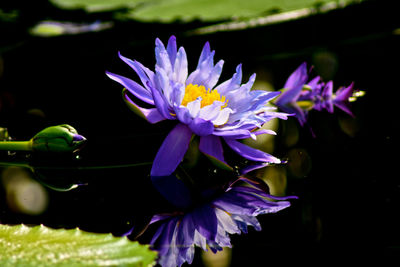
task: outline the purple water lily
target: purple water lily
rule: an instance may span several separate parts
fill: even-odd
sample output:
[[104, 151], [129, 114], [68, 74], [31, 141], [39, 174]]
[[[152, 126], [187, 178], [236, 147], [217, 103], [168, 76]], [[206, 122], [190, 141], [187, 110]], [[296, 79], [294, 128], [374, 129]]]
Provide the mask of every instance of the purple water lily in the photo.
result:
[[353, 83], [346, 87], [341, 87], [333, 94], [333, 82], [329, 81], [326, 83], [322, 82], [321, 77], [317, 76], [310, 81], [306, 62], [304, 62], [290, 75], [283, 88], [283, 93], [277, 97], [275, 103], [282, 111], [294, 114], [302, 126], [307, 122], [308, 112], [313, 109], [320, 111], [324, 109], [333, 114], [334, 110], [334, 105], [352, 116], [354, 116], [350, 109], [349, 102], [354, 98], [356, 91]]
[[[223, 60], [221, 60], [214, 65], [214, 51], [210, 51], [210, 46], [208, 42], [204, 45], [196, 69], [189, 74], [186, 53], [183, 47], [177, 48], [176, 39], [173, 35], [169, 40], [166, 48], [160, 39], [156, 39], [155, 55], [156, 59], [155, 73], [137, 61], [129, 59], [119, 54], [119, 57], [135, 71], [142, 82], [142, 86], [130, 79], [107, 71], [108, 76], [122, 85], [131, 94], [124, 93], [125, 100], [130, 106], [151, 123], [156, 123], [163, 120], [177, 120], [177, 124], [166, 137], [155, 158], [151, 172], [152, 177], [168, 176], [173, 172], [182, 160], [187, 150], [193, 134], [200, 136], [199, 149], [206, 155], [226, 164], [223, 152], [222, 140], [234, 151], [249, 160], [266, 163], [281, 163], [279, 159], [271, 155], [243, 144], [237, 140], [251, 137], [255, 139], [258, 134], [276, 134], [270, 130], [261, 130], [253, 132], [266, 122], [274, 118], [287, 119], [287, 114], [273, 111], [276, 109], [265, 105], [280, 93], [257, 90], [250, 90], [255, 80], [255, 74], [252, 75], [247, 83], [242, 84], [242, 65], [237, 66], [236, 71], [232, 78], [216, 86], [222, 70]], [[154, 107], [150, 108], [145, 108], [138, 105], [130, 95]]]
[[174, 214], [164, 214], [156, 215], [151, 219], [151, 224], [158, 222], [160, 224], [151, 241], [152, 249], [159, 251], [159, 264], [163, 267], [171, 267], [180, 266], [185, 262], [192, 263], [195, 247], [200, 247], [204, 250], [210, 249], [215, 253], [225, 247], [231, 247], [230, 238], [229, 234], [234, 234], [247, 233], [247, 228], [249, 225], [260, 231], [261, 227], [256, 217], [257, 215], [277, 212], [285, 208], [290, 206], [290, 202], [284, 200], [297, 197], [277, 197], [267, 194], [265, 189], [266, 185], [261, 182], [257, 182], [243, 178], [239, 178], [236, 182], [232, 184], [220, 195], [208, 202], [200, 205], [188, 211]]

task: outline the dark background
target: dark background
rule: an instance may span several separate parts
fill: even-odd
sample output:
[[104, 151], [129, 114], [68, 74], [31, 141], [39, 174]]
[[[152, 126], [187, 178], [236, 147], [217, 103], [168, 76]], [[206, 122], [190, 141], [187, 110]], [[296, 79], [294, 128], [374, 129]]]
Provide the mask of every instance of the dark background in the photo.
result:
[[[350, 261], [363, 262], [375, 259], [384, 260], [400, 254], [399, 217], [400, 183], [398, 179], [398, 105], [400, 42], [398, 7], [394, 1], [368, 1], [361, 4], [295, 21], [251, 29], [198, 36], [185, 34], [189, 30], [206, 25], [198, 21], [187, 24], [143, 24], [130, 21], [116, 21], [113, 28], [105, 31], [47, 38], [31, 36], [26, 30], [42, 19], [74, 20], [78, 22], [113, 19], [109, 13], [87, 14], [82, 11], [65, 11], [56, 9], [43, 0], [22, 5], [8, 4], [3, 10], [18, 8], [22, 14], [16, 22], [0, 21], [0, 126], [8, 128], [10, 135], [17, 140], [27, 140], [44, 127], [64, 123], [70, 124], [89, 140], [87, 145], [81, 152], [79, 164], [93, 166], [151, 162], [161, 142], [172, 126], [168, 121], [152, 126], [128, 110], [121, 98], [121, 87], [104, 75], [106, 70], [131, 77], [136, 75], [117, 56], [118, 50], [127, 57], [136, 59], [151, 69], [154, 64], [154, 38], [159, 37], [165, 44], [172, 33], [177, 36], [178, 46], [184, 46], [188, 56], [190, 70], [194, 69], [202, 47], [207, 40], [216, 51], [216, 60], [225, 59], [222, 81], [231, 77], [237, 64], [242, 63], [245, 78], [258, 71], [264, 73], [276, 89], [281, 88], [290, 73], [304, 61], [315, 65], [315, 73], [328, 76], [334, 80], [335, 87], [355, 82], [356, 87], [367, 93], [353, 104], [355, 120], [339, 110], [332, 114], [314, 111], [310, 113], [309, 123], [317, 137], [312, 137], [307, 127], [300, 128], [294, 119], [281, 123], [273, 155], [287, 158], [289, 150], [300, 149], [307, 152], [306, 171], [299, 176], [287, 171], [287, 194], [300, 196], [291, 207], [277, 214], [259, 216], [264, 230], [260, 232], [252, 231], [247, 235], [234, 236], [232, 266], [266, 266], [271, 263], [321, 263]], [[11, 211], [0, 193], [0, 223], [44, 224], [52, 227], [79, 227], [84, 230], [96, 232], [111, 232], [119, 236], [134, 225], [140, 228], [152, 214], [165, 208], [165, 202], [151, 186], [148, 178], [149, 166], [142, 167], [76, 171], [72, 169], [42, 173], [47, 179], [76, 180], [89, 184], [73, 191], [59, 192], [48, 190], [50, 202], [46, 211], [42, 215], [32, 216]], [[299, 141], [288, 146], [284, 140], [291, 128], [299, 132]], [[343, 121], [350, 123], [350, 132], [343, 131]], [[193, 266], [202, 266], [198, 252]], [[334, 71], [326, 72], [324, 66], [332, 67]]]

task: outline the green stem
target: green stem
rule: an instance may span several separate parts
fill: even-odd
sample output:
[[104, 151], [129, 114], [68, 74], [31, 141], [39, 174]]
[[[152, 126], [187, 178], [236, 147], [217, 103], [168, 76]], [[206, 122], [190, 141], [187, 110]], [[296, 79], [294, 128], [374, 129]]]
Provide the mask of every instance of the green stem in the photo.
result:
[[30, 141], [0, 141], [0, 151], [32, 151], [32, 142]]

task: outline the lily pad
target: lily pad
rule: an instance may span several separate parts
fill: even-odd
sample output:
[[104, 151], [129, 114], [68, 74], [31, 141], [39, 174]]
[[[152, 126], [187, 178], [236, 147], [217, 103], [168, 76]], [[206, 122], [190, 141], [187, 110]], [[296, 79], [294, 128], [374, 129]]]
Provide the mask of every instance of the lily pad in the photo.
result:
[[102, 0], [50, 0], [55, 4], [64, 8], [83, 8], [89, 11], [102, 11], [113, 10], [124, 7], [130, 9], [128, 13], [127, 17], [140, 21], [169, 23], [178, 20], [186, 22], [197, 20], [208, 22], [227, 20], [246, 19], [275, 14], [308, 8], [315, 8], [322, 5], [333, 4], [339, 7], [351, 3], [361, 1], [349, 0], [287, 0], [283, 1], [269, 0], [249, 0], [245, 1], [241, 0], [156, 0], [116, 0], [112, 1]]
[[54, 4], [62, 8], [69, 9], [78, 9], [80, 8], [85, 9], [90, 12], [94, 12], [114, 10], [120, 8], [130, 8], [134, 7], [139, 3], [146, 1], [144, 0], [111, 0], [113, 1], [107, 0], [51, 0]]
[[154, 266], [156, 256], [156, 252], [149, 250], [148, 246], [133, 242], [124, 237], [115, 237], [110, 234], [98, 234], [86, 232], [76, 229], [67, 230], [65, 229], [52, 229], [42, 225], [33, 227], [22, 225], [14, 226], [0, 225], [0, 266], [6, 267], [10, 266], [58, 266], [123, 266]]

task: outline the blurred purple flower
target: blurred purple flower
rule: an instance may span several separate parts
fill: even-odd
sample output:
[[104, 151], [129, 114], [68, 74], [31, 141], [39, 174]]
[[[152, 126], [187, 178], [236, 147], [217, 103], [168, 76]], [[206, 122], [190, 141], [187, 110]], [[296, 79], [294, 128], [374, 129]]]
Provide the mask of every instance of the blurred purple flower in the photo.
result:
[[72, 35], [85, 33], [92, 32], [96, 32], [112, 28], [114, 23], [110, 22], [106, 22], [96, 21], [92, 23], [80, 23], [68, 22], [52, 21], [46, 20], [48, 21], [43, 21], [39, 23], [30, 30], [30, 34], [43, 37], [50, 37], [62, 35]]
[[261, 227], [256, 217], [257, 215], [277, 212], [285, 208], [290, 206], [290, 202], [284, 200], [298, 198], [293, 196], [283, 197], [278, 197], [272, 196], [266, 193], [266, 185], [262, 182], [258, 182], [244, 178], [239, 178], [236, 182], [232, 184], [220, 195], [209, 201], [187, 211], [174, 214], [160, 214], [153, 217], [150, 224], [157, 222], [161, 224], [151, 240], [151, 244], [154, 250], [159, 251], [159, 264], [163, 267], [169, 267], [180, 266], [185, 262], [192, 263], [194, 255], [195, 246], [200, 247], [205, 251], [209, 248], [215, 253], [225, 247], [231, 247], [230, 238], [229, 234], [241, 234], [241, 232], [247, 233], [247, 226], [253, 226], [255, 230], [260, 231]]
[[353, 83], [346, 87], [341, 87], [333, 94], [333, 82], [329, 81], [325, 83], [321, 81], [321, 77], [317, 76], [309, 81], [309, 76], [306, 63], [304, 62], [290, 75], [283, 88], [283, 93], [274, 100], [279, 109], [285, 112], [294, 114], [302, 126], [307, 122], [307, 116], [309, 111], [313, 109], [320, 111], [324, 109], [333, 114], [334, 110], [334, 105], [352, 116], [349, 103], [354, 98], [356, 91], [353, 86]]
[[176, 38], [171, 36], [166, 47], [157, 37], [156, 42], [155, 53], [156, 61], [155, 72], [150, 70], [137, 61], [126, 58], [119, 54], [120, 58], [136, 72], [142, 82], [142, 86], [130, 79], [107, 71], [108, 76], [122, 85], [129, 92], [138, 99], [152, 106], [150, 109], [139, 106], [124, 90], [124, 97], [128, 105], [151, 123], [156, 123], [163, 120], [177, 120], [178, 123], [167, 136], [155, 157], [150, 176], [167, 176], [172, 174], [183, 158], [187, 150], [193, 134], [200, 136], [199, 149], [206, 155], [226, 164], [223, 153], [222, 140], [234, 151], [249, 160], [266, 163], [281, 163], [279, 159], [262, 151], [247, 146], [237, 140], [251, 137], [255, 139], [258, 134], [276, 134], [270, 130], [253, 131], [261, 126], [266, 122], [274, 118], [287, 119], [287, 114], [275, 112], [273, 107], [265, 106], [280, 92], [268, 92], [260, 90], [250, 90], [255, 80], [255, 74], [252, 75], [247, 83], [242, 84], [242, 65], [237, 66], [236, 71], [232, 78], [216, 86], [222, 70], [223, 60], [221, 60], [214, 65], [214, 52], [207, 41], [202, 51], [196, 69], [188, 75], [188, 65], [186, 53], [183, 47], [177, 49]]

